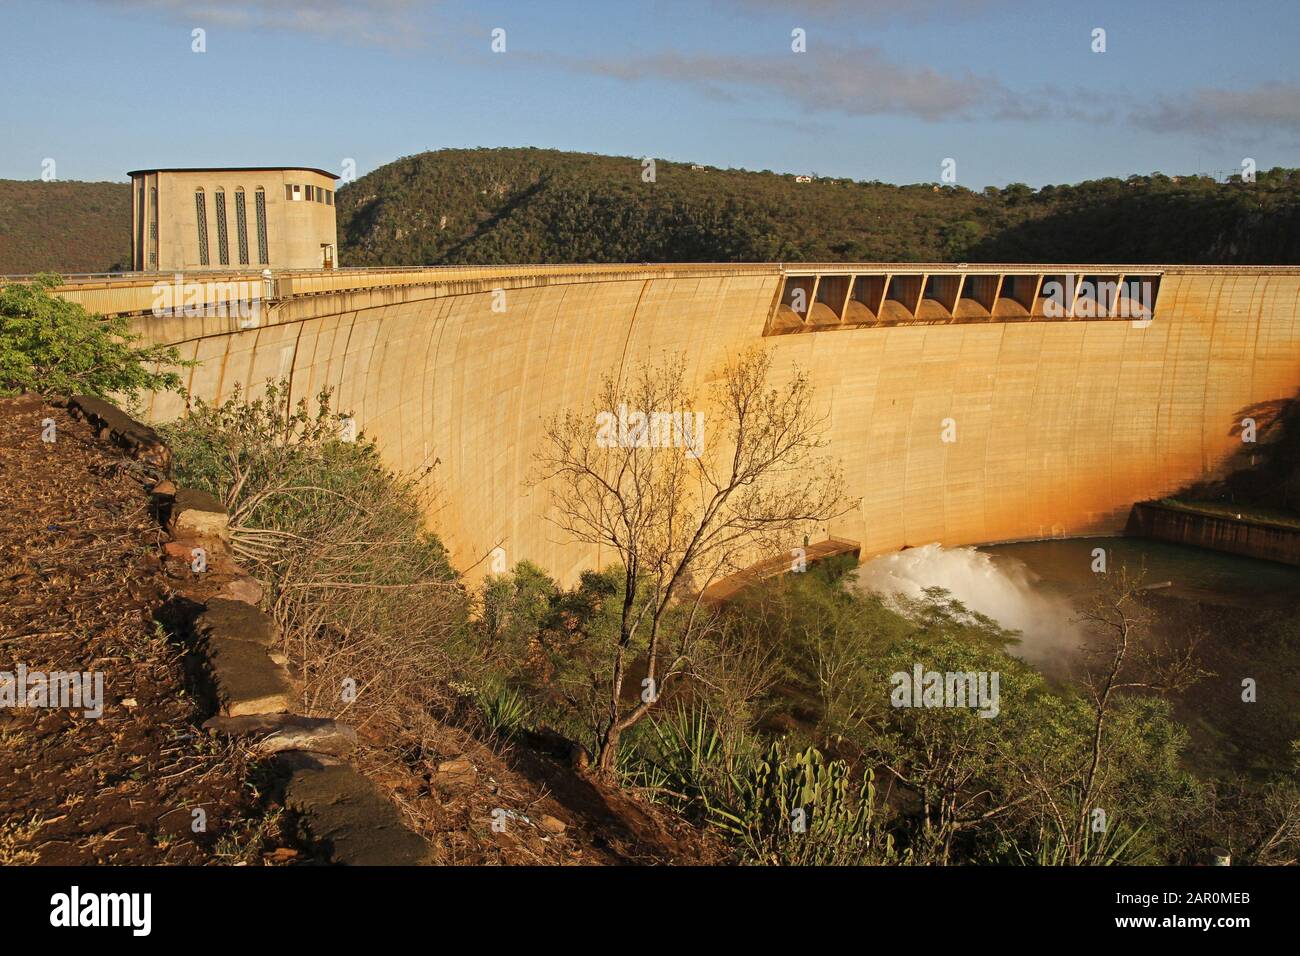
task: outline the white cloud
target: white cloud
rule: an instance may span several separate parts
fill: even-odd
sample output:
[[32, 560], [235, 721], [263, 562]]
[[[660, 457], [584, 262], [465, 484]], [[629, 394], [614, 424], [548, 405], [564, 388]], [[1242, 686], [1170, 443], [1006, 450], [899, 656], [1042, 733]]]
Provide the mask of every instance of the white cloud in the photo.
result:
[[1132, 121], [1159, 132], [1195, 132], [1209, 134], [1240, 132], [1266, 133], [1271, 132], [1300, 133], [1300, 86], [1275, 82], [1240, 90], [1201, 88], [1174, 96], [1160, 96], [1147, 105], [1135, 107]]
[[203, 28], [222, 27], [239, 30], [275, 30], [346, 39], [365, 44], [406, 47], [418, 45], [420, 33], [416, 26], [415, 14], [432, 4], [415, 0], [219, 0], [95, 0], [100, 6], [117, 7], [126, 12], [163, 16]]
[[824, 44], [816, 52], [750, 56], [668, 53], [616, 58], [534, 57], [534, 61], [581, 72], [633, 81], [665, 80], [691, 86], [716, 97], [728, 99], [753, 99], [755, 95], [774, 94], [799, 104], [811, 112], [833, 111], [851, 115], [908, 115], [931, 121], [968, 118], [1031, 118], [1043, 114], [1044, 104], [1008, 89], [996, 79], [968, 72], [949, 74], [927, 67], [904, 66], [872, 48], [827, 48]]

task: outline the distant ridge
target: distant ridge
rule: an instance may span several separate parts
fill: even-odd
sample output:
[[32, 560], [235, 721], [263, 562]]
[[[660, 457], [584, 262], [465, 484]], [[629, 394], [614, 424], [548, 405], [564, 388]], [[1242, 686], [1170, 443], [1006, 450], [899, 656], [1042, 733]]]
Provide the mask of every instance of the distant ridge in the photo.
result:
[[[657, 160], [653, 182], [644, 182], [641, 159], [528, 148], [439, 150], [398, 159], [343, 187], [337, 192], [341, 262], [345, 265], [416, 265], [539, 262], [821, 261], [1178, 262], [1192, 264], [1300, 264], [1300, 170], [1278, 169], [1259, 173], [1256, 183], [1220, 183], [1207, 177], [1136, 176], [1033, 189], [1020, 184], [978, 191], [929, 183], [901, 186], [836, 178], [798, 182], [794, 175], [721, 169]], [[130, 187], [126, 184], [0, 180], [0, 273], [105, 271], [130, 262]]]
[[129, 267], [131, 262], [131, 186], [127, 183], [101, 182], [0, 180], [0, 274], [22, 274], [42, 271], [97, 272]]

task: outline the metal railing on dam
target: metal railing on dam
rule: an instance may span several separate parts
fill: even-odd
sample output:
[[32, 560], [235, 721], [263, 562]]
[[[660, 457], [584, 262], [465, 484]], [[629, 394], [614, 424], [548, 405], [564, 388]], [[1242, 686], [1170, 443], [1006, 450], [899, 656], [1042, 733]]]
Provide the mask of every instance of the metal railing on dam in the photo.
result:
[[542, 264], [509, 266], [361, 267], [320, 270], [195, 270], [173, 273], [131, 273], [67, 276], [58, 294], [99, 314], [144, 315], [171, 310], [160, 308], [159, 301], [167, 296], [169, 287], [184, 285], [203, 290], [197, 305], [214, 305], [239, 297], [279, 302], [301, 296], [353, 293], [385, 289], [423, 290], [430, 295], [458, 294], [476, 288], [512, 288], [686, 275], [712, 276], [754, 273], [775, 274], [779, 267], [768, 264], [687, 264], [681, 265], [593, 264], [557, 265]]
[[[546, 520], [546, 495], [526, 482], [548, 417], [590, 404], [605, 375], [622, 375], [669, 352], [684, 356], [686, 380], [704, 394], [725, 361], [749, 347], [770, 353], [775, 387], [797, 368], [807, 374], [827, 430], [828, 452], [842, 464], [851, 510], [813, 535], [861, 541], [863, 557], [932, 541], [950, 545], [1123, 531], [1132, 502], [1166, 495], [1246, 461], [1257, 446], [1242, 443], [1244, 419], [1266, 426], [1300, 391], [1300, 267], [1211, 267], [1133, 264], [771, 263], [647, 265], [532, 265], [273, 273], [269, 289], [260, 271], [184, 274], [203, 306], [232, 295], [254, 295], [261, 311], [253, 318], [157, 307], [162, 288], [177, 283], [172, 274], [71, 278], [60, 293], [96, 311], [129, 315], [132, 331], [199, 363], [182, 371], [189, 396], [214, 402], [285, 379], [296, 402], [328, 389], [394, 468], [412, 473], [433, 462], [443, 507], [430, 519], [462, 568], [501, 545], [510, 563], [527, 557], [568, 582], [612, 555], [563, 540]], [[158, 393], [147, 398], [146, 416], [163, 421], [184, 412], [185, 397]], [[1149, 313], [1132, 314], [1133, 278], [1150, 284]]]

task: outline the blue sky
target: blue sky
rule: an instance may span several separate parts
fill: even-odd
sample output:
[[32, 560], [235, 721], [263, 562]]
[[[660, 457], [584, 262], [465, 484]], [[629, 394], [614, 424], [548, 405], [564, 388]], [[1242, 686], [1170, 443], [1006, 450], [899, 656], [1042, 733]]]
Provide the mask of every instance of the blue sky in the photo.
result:
[[[0, 0], [0, 178], [35, 179], [51, 157], [59, 179], [124, 180], [128, 169], [153, 166], [314, 165], [337, 171], [351, 157], [361, 174], [402, 155], [449, 146], [537, 146], [904, 183], [936, 181], [944, 158], [956, 159], [957, 183], [973, 188], [1019, 181], [1035, 185], [1158, 170], [1171, 174], [1236, 170], [1247, 156], [1262, 168], [1300, 165], [1300, 69], [1293, 48], [1300, 35], [1300, 2], [1175, 0], [681, 0], [425, 2], [398, 0]], [[806, 32], [806, 52], [792, 52], [791, 30]], [[206, 53], [191, 51], [195, 28], [206, 30]], [[1106, 52], [1092, 52], [1094, 28], [1105, 29]], [[505, 53], [491, 51], [491, 33], [505, 30]]]

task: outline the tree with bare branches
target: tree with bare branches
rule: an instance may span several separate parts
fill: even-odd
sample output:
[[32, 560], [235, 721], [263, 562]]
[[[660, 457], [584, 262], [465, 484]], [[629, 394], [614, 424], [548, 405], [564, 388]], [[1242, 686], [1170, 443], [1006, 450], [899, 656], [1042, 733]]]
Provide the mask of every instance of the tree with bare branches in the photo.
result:
[[1198, 663], [1196, 649], [1199, 638], [1196, 634], [1181, 647], [1154, 646], [1151, 634], [1152, 611], [1143, 601], [1145, 574], [1121, 568], [1111, 573], [1082, 613], [1082, 620], [1100, 635], [1100, 643], [1089, 652], [1092, 661], [1083, 681], [1091, 706], [1090, 745], [1079, 788], [1072, 838], [1068, 841], [1067, 860], [1072, 864], [1081, 863], [1086, 852], [1090, 817], [1103, 790], [1111, 748], [1107, 746], [1106, 733], [1117, 693], [1134, 691], [1166, 696], [1183, 691], [1209, 674]]
[[[800, 543], [803, 536], [843, 510], [842, 481], [838, 468], [819, 454], [824, 419], [813, 411], [810, 378], [798, 370], [779, 388], [769, 384], [770, 357], [756, 349], [728, 361], [703, 402], [687, 386], [682, 358], [648, 364], [625, 376], [606, 376], [593, 407], [562, 412], [547, 423], [532, 482], [550, 489], [550, 519], [572, 540], [612, 550], [622, 576], [622, 602], [607, 688], [607, 709], [596, 734], [598, 771], [609, 775], [615, 765], [620, 737], [650, 712], [668, 687], [691, 670], [692, 643], [701, 629], [704, 590], [721, 576]], [[643, 655], [646, 673], [640, 698], [629, 702], [623, 692], [630, 664]]]

